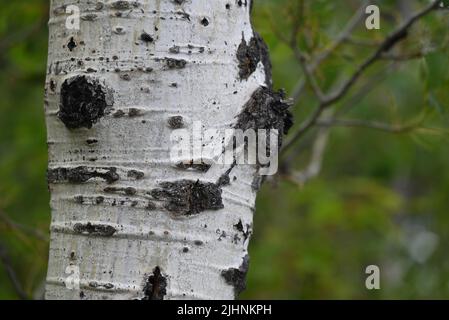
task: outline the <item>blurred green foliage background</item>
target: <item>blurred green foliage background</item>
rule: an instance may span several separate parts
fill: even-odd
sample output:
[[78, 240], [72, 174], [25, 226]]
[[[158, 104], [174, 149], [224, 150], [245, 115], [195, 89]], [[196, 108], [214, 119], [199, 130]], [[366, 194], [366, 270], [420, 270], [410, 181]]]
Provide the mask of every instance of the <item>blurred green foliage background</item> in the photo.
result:
[[[331, 129], [320, 175], [302, 185], [288, 178], [288, 172], [302, 169], [307, 165], [317, 129], [310, 130], [293, 149], [287, 172], [266, 182], [259, 194], [252, 241], [250, 245], [251, 263], [248, 279], [248, 288], [241, 298], [258, 299], [310, 299], [449, 298], [449, 260], [445, 251], [449, 241], [448, 105], [449, 101], [449, 10], [429, 14], [412, 29], [407, 39], [399, 44], [394, 53], [400, 55], [424, 50], [425, 54], [409, 59], [385, 59], [375, 64], [334, 108], [341, 118], [360, 119], [400, 125], [418, 121], [418, 126], [397, 134], [364, 128], [336, 127]], [[27, 298], [40, 297], [46, 272], [50, 212], [46, 178], [47, 156], [43, 101], [46, 68], [48, 0], [15, 0], [0, 2], [0, 262], [0, 300], [21, 298], [8, 274], [13, 268]], [[252, 22], [270, 46], [275, 85], [291, 93], [304, 75], [288, 44], [282, 39], [290, 37], [293, 22], [300, 20], [298, 41], [302, 49], [310, 58], [326, 50], [356, 11], [361, 2], [357, 0], [256, 0]], [[407, 15], [429, 2], [416, 0], [377, 1], [382, 13], [381, 30], [367, 30], [362, 22], [347, 41], [343, 42], [314, 73], [325, 91], [349, 76], [360, 62], [375, 49], [376, 44], [403, 22]], [[293, 108], [297, 127], [317, 105], [311, 89], [307, 87], [299, 102]], [[381, 268], [381, 290], [368, 291], [365, 287], [365, 268], [372, 263]]]

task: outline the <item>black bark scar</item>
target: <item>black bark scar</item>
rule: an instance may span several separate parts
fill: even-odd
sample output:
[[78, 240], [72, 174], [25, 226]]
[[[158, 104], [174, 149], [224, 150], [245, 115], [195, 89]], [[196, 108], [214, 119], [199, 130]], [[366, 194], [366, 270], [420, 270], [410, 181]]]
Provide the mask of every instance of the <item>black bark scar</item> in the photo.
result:
[[165, 58], [165, 62], [168, 68], [171, 69], [182, 69], [186, 67], [187, 61], [183, 59]]
[[155, 189], [149, 192], [150, 195], [157, 200], [165, 201], [164, 208], [170, 212], [179, 215], [194, 215], [207, 210], [218, 210], [223, 208], [222, 193], [221, 187], [213, 183], [189, 180], [179, 180], [181, 181], [167, 182], [162, 182], [159, 189]]
[[137, 1], [128, 1], [120, 0], [111, 3], [111, 8], [117, 10], [128, 10], [132, 8], [132, 7], [136, 8], [140, 6], [139, 2]]
[[249, 100], [244, 106], [242, 112], [238, 115], [238, 119], [235, 128], [243, 130], [252, 129], [256, 130], [263, 129], [277, 129], [279, 133], [279, 147], [282, 143], [282, 135], [287, 134], [293, 123], [292, 115], [288, 109], [290, 106], [284, 99], [284, 94], [282, 91], [274, 92], [270, 89], [265, 87], [261, 87], [255, 91]]
[[237, 58], [239, 62], [238, 66], [239, 68], [239, 74], [240, 80], [247, 80], [256, 69], [259, 62], [261, 61], [264, 66], [265, 74], [265, 79], [266, 85], [271, 88], [272, 84], [272, 76], [271, 71], [272, 67], [269, 55], [267, 46], [261, 37], [258, 33], [254, 32], [254, 36], [250, 39], [249, 44], [242, 35], [242, 40], [237, 50]]
[[113, 104], [113, 100], [112, 95], [105, 87], [100, 84], [98, 80], [84, 76], [75, 76], [64, 81], [61, 88], [60, 108], [58, 114], [59, 119], [61, 120], [68, 129], [75, 129], [84, 127], [90, 129], [105, 113], [105, 109]]
[[246, 224], [246, 230], [245, 232], [244, 227], [242, 221], [240, 219], [238, 223], [234, 225], [234, 227], [237, 231], [241, 232], [244, 238], [244, 241], [246, 241], [249, 237], [251, 235], [250, 226], [249, 224]]
[[156, 267], [153, 272], [148, 278], [144, 287], [144, 296], [141, 300], [164, 300], [164, 297], [166, 294], [167, 279], [163, 276], [159, 267]]
[[173, 116], [168, 119], [168, 125], [169, 125], [171, 129], [179, 129], [183, 127], [184, 127], [184, 120], [182, 116]]
[[141, 40], [145, 42], [150, 42], [150, 43], [154, 41], [154, 38], [149, 34], [145, 32], [143, 32], [140, 37]]
[[238, 269], [234, 268], [227, 269], [222, 271], [221, 276], [225, 279], [226, 283], [234, 287], [234, 293], [236, 297], [242, 292], [246, 289], [246, 276], [249, 266], [249, 257], [247, 254], [243, 259], [242, 263]]

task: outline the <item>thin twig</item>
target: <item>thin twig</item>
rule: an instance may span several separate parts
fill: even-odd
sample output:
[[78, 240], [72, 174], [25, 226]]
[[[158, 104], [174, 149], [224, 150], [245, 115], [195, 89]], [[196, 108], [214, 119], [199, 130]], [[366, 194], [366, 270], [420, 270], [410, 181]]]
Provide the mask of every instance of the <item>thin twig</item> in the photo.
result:
[[[312, 71], [308, 65], [307, 66], [305, 54], [301, 52], [297, 46], [295, 46], [294, 51], [294, 53], [300, 64], [300, 65], [303, 70], [305, 77], [305, 83], [309, 83], [316, 97], [320, 102], [324, 100], [325, 98], [323, 93]], [[293, 103], [295, 103], [294, 100]]]
[[381, 42], [370, 39], [367, 39], [357, 38], [353, 36], [346, 38], [345, 41], [346, 43], [351, 44], [357, 46], [372, 47], [376, 47], [380, 45], [380, 43]]
[[300, 171], [292, 172], [291, 174], [287, 175], [288, 179], [302, 186], [308, 181], [318, 176], [321, 170], [324, 153], [326, 149], [327, 144], [330, 131], [328, 127], [322, 127], [318, 132], [312, 149], [312, 153], [311, 158], [309, 163], [304, 170]]
[[385, 60], [398, 61], [398, 62], [411, 60], [418, 59], [422, 58], [428, 54], [433, 52], [435, 50], [422, 50], [420, 51], [407, 53], [401, 54], [397, 54], [387, 53], [382, 55], [381, 59]]
[[[334, 116], [344, 114], [351, 108], [356, 105], [370, 92], [377, 86], [381, 83], [383, 79], [387, 77], [387, 72], [390, 72], [393, 67], [397, 66], [396, 62], [391, 63], [385, 68], [378, 72], [373, 76], [364, 84], [359, 88], [357, 93], [353, 94], [349, 100], [345, 102], [345, 105], [339, 109], [334, 111]], [[282, 161], [281, 167], [283, 168], [284, 172], [288, 172], [288, 169], [295, 160], [298, 154], [300, 154], [307, 148], [308, 148], [313, 140], [310, 136], [306, 136], [299, 141], [299, 145], [296, 146], [288, 155], [284, 154]]]
[[368, 94], [378, 87], [392, 72], [396, 70], [399, 65], [397, 62], [393, 61], [379, 71], [378, 71], [357, 89], [357, 92], [352, 95], [343, 104], [334, 114], [339, 115], [345, 114], [358, 105], [359, 105], [360, 101], [365, 98]]
[[371, 129], [397, 134], [407, 133], [419, 128], [421, 121], [414, 123], [403, 125], [399, 125], [391, 124], [375, 121], [371, 121], [356, 119], [321, 119], [316, 122], [316, 126], [325, 127], [347, 127], [364, 128]]
[[[312, 74], [320, 64], [330, 56], [351, 34], [360, 21], [363, 16], [365, 7], [368, 1], [364, 1], [357, 11], [351, 18], [347, 24], [340, 33], [335, 39], [322, 53], [318, 55], [315, 59], [307, 68], [308, 72]], [[301, 79], [297, 84], [291, 96], [293, 100], [294, 104], [296, 104], [301, 96], [306, 84], [306, 79]], [[294, 53], [297, 48], [296, 42], [292, 42]]]

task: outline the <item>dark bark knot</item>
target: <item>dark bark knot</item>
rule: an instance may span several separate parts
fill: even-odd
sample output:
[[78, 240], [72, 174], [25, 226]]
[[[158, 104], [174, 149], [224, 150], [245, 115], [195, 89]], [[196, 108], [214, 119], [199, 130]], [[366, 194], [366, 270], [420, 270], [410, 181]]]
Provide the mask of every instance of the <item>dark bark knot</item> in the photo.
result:
[[249, 265], [249, 257], [247, 254], [243, 259], [243, 261], [239, 268], [232, 268], [222, 271], [221, 276], [225, 279], [226, 283], [234, 287], [234, 293], [236, 297], [242, 292], [246, 289], [246, 275], [248, 271]]
[[222, 195], [221, 187], [217, 184], [198, 181], [186, 180], [180, 180], [182, 181], [166, 182], [161, 183], [159, 189], [155, 189], [150, 192], [151, 196], [157, 200], [161, 200], [166, 202], [164, 206], [166, 210], [177, 215], [194, 215], [207, 210], [218, 210], [223, 208]]
[[143, 179], [145, 175], [144, 172], [139, 171], [135, 170], [130, 170], [129, 172], [128, 170], [127, 177], [129, 178], [136, 179], [134, 180], [139, 180]]
[[173, 116], [168, 119], [168, 124], [171, 129], [179, 129], [184, 127], [184, 120], [182, 116]]
[[141, 300], [163, 300], [166, 293], [167, 279], [163, 276], [159, 267], [156, 267], [146, 281], [144, 288], [144, 296]]
[[237, 57], [239, 70], [239, 74], [240, 80], [247, 80], [251, 75], [257, 68], [258, 63], [261, 62], [264, 66], [266, 78], [266, 82], [267, 86], [271, 87], [271, 64], [267, 46], [263, 40], [260, 35], [255, 32], [253, 36], [248, 43], [242, 35], [242, 40], [237, 50]]
[[251, 235], [250, 226], [249, 224], [246, 224], [246, 232], [241, 219], [240, 219], [238, 223], [234, 225], [234, 227], [237, 231], [241, 233], [244, 239], [245, 242], [249, 237]]
[[71, 37], [67, 45], [67, 47], [70, 51], [74, 51], [72, 50], [77, 47], [77, 43], [75, 41], [73, 37]]
[[140, 37], [141, 40], [145, 42], [149, 42], [150, 43], [154, 41], [154, 38], [149, 34], [145, 32], [143, 32]]
[[201, 24], [205, 27], [207, 27], [209, 24], [209, 20], [207, 18], [203, 18], [201, 21]]
[[59, 119], [64, 123], [67, 128], [74, 129], [85, 127], [90, 129], [100, 118], [104, 116], [106, 108], [113, 104], [113, 100], [112, 95], [98, 80], [84, 76], [75, 76], [64, 81], [61, 87], [60, 109], [58, 115]]
[[284, 100], [284, 94], [282, 91], [274, 92], [270, 89], [265, 87], [261, 87], [255, 91], [249, 100], [244, 106], [242, 112], [238, 115], [238, 119], [235, 128], [244, 130], [251, 129], [257, 130], [262, 129], [268, 130], [273, 129], [277, 129], [279, 133], [279, 147], [282, 143], [282, 135], [288, 133], [288, 131], [293, 124], [293, 117], [289, 110], [290, 104]]

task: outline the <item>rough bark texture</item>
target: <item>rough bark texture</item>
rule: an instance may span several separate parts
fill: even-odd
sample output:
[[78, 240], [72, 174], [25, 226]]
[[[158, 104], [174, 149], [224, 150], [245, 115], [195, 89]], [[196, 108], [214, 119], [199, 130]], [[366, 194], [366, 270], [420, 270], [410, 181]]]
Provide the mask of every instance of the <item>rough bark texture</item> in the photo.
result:
[[[49, 52], [45, 107], [48, 133], [49, 159], [48, 179], [52, 206], [51, 237], [46, 292], [46, 299], [231, 299], [243, 289], [248, 264], [247, 249], [250, 236], [256, 195], [257, 166], [243, 165], [194, 164], [191, 158], [176, 164], [170, 161], [170, 135], [174, 129], [191, 128], [193, 121], [201, 121], [205, 128], [227, 129], [237, 127], [247, 128], [259, 124], [284, 130], [290, 120], [280, 95], [272, 93], [269, 61], [265, 45], [250, 25], [250, 1], [220, 0], [147, 0], [125, 1], [51, 0]], [[79, 6], [81, 13], [81, 27], [79, 31], [65, 29], [65, 6], [74, 4]], [[71, 265], [78, 267], [80, 272], [80, 289], [70, 289], [65, 286], [66, 268]], [[252, 106], [266, 118], [258, 121], [248, 108], [249, 100], [251, 105], [260, 102], [262, 109]], [[252, 124], [243, 123], [247, 117]]]

